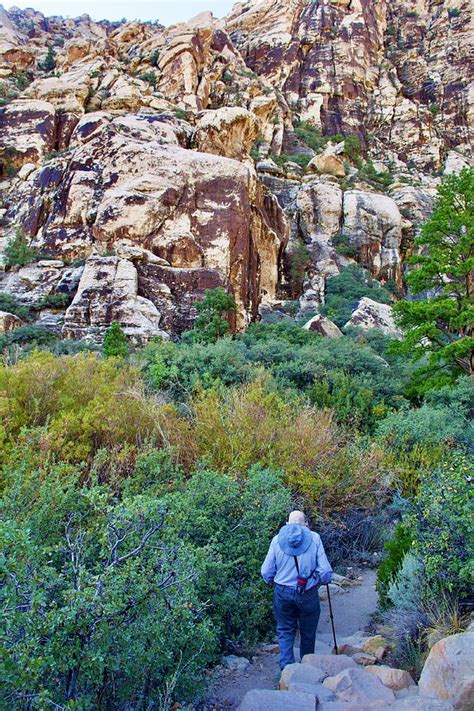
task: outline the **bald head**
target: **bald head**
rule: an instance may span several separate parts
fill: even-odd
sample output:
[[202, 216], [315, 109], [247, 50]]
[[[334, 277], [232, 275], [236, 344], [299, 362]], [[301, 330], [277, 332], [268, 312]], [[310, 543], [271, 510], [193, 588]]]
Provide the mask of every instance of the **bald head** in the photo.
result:
[[293, 510], [289, 515], [288, 520], [288, 524], [295, 524], [306, 525], [306, 518], [303, 512], [298, 510]]

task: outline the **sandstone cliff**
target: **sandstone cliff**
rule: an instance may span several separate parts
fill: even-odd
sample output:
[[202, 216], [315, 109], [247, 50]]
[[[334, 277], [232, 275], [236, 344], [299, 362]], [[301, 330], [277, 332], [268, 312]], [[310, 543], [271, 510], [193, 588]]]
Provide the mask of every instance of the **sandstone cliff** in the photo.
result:
[[[195, 303], [207, 288], [222, 286], [234, 295], [238, 307], [234, 327], [241, 328], [283, 299], [299, 298], [302, 311], [315, 308], [324, 300], [326, 278], [354, 260], [369, 270], [374, 277], [403, 286], [404, 261], [419, 223], [429, 215], [442, 171], [457, 171], [468, 162], [473, 103], [468, 61], [471, 22], [468, 3], [460, 0], [406, 2], [378, 0], [251, 0], [237, 4], [222, 21], [205, 12], [185, 23], [166, 28], [157, 23], [92, 21], [87, 15], [74, 19], [48, 18], [33, 10], [0, 10], [0, 177], [2, 194], [0, 248], [20, 229], [41, 254], [41, 260], [22, 268], [11, 267], [0, 273], [0, 289], [29, 304], [48, 294], [67, 293], [72, 304], [51, 322], [67, 336], [100, 339], [110, 322], [117, 319], [136, 340], [178, 334], [193, 325]], [[308, 253], [300, 282], [292, 282], [292, 257], [302, 244]]]

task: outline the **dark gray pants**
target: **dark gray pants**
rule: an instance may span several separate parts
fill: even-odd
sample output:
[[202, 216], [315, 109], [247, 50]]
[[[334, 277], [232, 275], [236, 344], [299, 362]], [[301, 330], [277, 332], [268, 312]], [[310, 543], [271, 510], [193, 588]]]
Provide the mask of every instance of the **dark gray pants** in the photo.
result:
[[300, 652], [301, 660], [305, 654], [314, 653], [316, 631], [320, 614], [320, 605], [317, 585], [301, 594], [297, 593], [295, 589], [285, 586], [275, 584], [274, 591], [274, 613], [277, 625], [277, 633], [280, 650], [280, 668], [283, 669], [286, 665], [295, 662], [293, 648], [297, 627], [299, 627], [300, 635]]

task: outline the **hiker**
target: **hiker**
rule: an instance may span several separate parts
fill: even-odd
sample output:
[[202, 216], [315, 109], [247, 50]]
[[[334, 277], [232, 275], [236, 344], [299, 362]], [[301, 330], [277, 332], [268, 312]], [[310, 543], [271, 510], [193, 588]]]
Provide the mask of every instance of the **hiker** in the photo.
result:
[[304, 512], [292, 511], [286, 524], [272, 540], [266, 557], [261, 569], [262, 576], [267, 584], [274, 583], [274, 613], [277, 625], [277, 632], [280, 650], [280, 669], [294, 662], [294, 641], [298, 625], [300, 633], [300, 658], [307, 654], [314, 653], [316, 631], [320, 614], [320, 606], [318, 590], [319, 585], [329, 583], [332, 575], [332, 569], [326, 556], [320, 536], [316, 533], [309, 530]]

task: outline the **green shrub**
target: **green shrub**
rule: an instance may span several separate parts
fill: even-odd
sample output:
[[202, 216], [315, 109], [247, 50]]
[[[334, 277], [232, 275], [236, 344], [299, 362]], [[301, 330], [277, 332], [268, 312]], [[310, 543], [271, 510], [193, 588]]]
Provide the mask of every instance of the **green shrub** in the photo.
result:
[[185, 120], [185, 121], [189, 120], [190, 114], [189, 112], [185, 110], [180, 108], [177, 108], [173, 110], [173, 112], [174, 116], [179, 119]]
[[395, 180], [393, 173], [390, 171], [385, 172], [383, 171], [378, 172], [375, 168], [372, 161], [369, 158], [359, 169], [359, 177], [367, 182], [374, 187], [383, 190], [387, 189]]
[[361, 148], [359, 136], [353, 135], [351, 136], [347, 136], [344, 140], [344, 153], [349, 160], [357, 167], [361, 167], [362, 163], [361, 154]]
[[196, 309], [198, 316], [195, 322], [192, 337], [196, 342], [209, 343], [213, 343], [228, 333], [229, 329], [229, 322], [230, 314], [236, 311], [236, 304], [232, 295], [225, 292], [221, 286], [217, 288], [205, 290], [204, 298], [196, 304]]
[[312, 124], [306, 121], [302, 121], [295, 123], [294, 128], [295, 134], [299, 140], [306, 144], [309, 148], [313, 149], [316, 153], [320, 153], [324, 148], [330, 139], [328, 136], [323, 136], [318, 128]]
[[358, 247], [351, 243], [349, 235], [340, 232], [333, 237], [332, 238], [332, 243], [335, 248], [337, 253], [350, 258], [355, 258], [358, 254]]
[[105, 334], [102, 349], [103, 353], [106, 358], [115, 357], [126, 357], [129, 351], [128, 347], [127, 338], [119, 323], [114, 321], [107, 330]]
[[42, 449], [67, 461], [81, 461], [90, 458], [98, 449], [123, 450], [129, 448], [132, 452], [144, 442], [161, 443], [160, 430], [160, 412], [156, 403], [145, 395], [138, 372], [125, 366], [112, 357], [102, 361], [96, 353], [82, 353], [72, 356], [55, 357], [51, 353], [35, 351], [11, 367], [0, 367], [0, 416], [3, 438], [0, 454], [8, 458], [10, 444], [17, 440], [23, 428], [48, 427], [42, 434]]
[[39, 301], [33, 305], [34, 310], [55, 309], [64, 309], [68, 307], [71, 301], [71, 297], [69, 294], [58, 292], [57, 293], [45, 295], [41, 297]]
[[160, 54], [160, 51], [161, 50], [157, 49], [153, 51], [148, 60], [150, 64], [154, 67], [158, 66]]
[[399, 570], [392, 580], [386, 593], [386, 597], [390, 605], [400, 610], [404, 609], [410, 612], [419, 608], [421, 598], [423, 582], [423, 567], [419, 559], [409, 551], [404, 556]]
[[298, 164], [300, 167], [305, 168], [308, 164], [311, 159], [310, 155], [303, 154], [299, 154], [291, 155], [282, 153], [280, 154], [272, 154], [271, 158], [278, 166], [282, 167], [291, 162]]
[[425, 401], [419, 408], [404, 409], [399, 412], [389, 414], [385, 420], [381, 422], [377, 429], [377, 433], [381, 436], [386, 437], [392, 446], [409, 448], [416, 444], [427, 443], [452, 442], [465, 445], [470, 448], [474, 447], [474, 427], [472, 423], [472, 416], [474, 409], [474, 394], [471, 380], [466, 377], [460, 379], [454, 387], [445, 386], [439, 390], [433, 390], [425, 395]]
[[377, 571], [377, 581], [376, 586], [379, 597], [379, 603], [382, 608], [386, 608], [390, 605], [389, 590], [402, 566], [405, 556], [412, 547], [413, 535], [409, 527], [403, 524], [399, 524], [395, 527], [393, 538], [385, 543], [384, 548], [387, 554]]
[[461, 10], [458, 8], [448, 8], [448, 15], [450, 19], [459, 17], [461, 13]]
[[19, 303], [14, 297], [9, 294], [4, 292], [0, 292], [0, 311], [5, 311], [13, 314], [17, 316], [23, 320], [27, 321], [31, 320], [32, 316], [29, 307]]
[[43, 60], [38, 63], [38, 68], [44, 72], [51, 73], [56, 67], [56, 57], [53, 46], [52, 44], [48, 44], [48, 50], [46, 56]]
[[25, 235], [19, 230], [17, 230], [14, 237], [12, 237], [8, 240], [4, 250], [3, 259], [5, 266], [9, 267], [16, 266], [24, 266], [32, 262], [37, 261], [40, 257], [37, 251], [31, 247]]
[[157, 84], [158, 78], [155, 72], [151, 70], [144, 72], [141, 74], [139, 74], [137, 78], [148, 83], [154, 87]]
[[307, 269], [312, 265], [312, 259], [308, 247], [301, 238], [296, 240], [290, 251], [288, 253], [289, 271], [291, 294], [295, 297], [299, 296], [302, 292], [303, 284]]
[[291, 507], [291, 492], [283, 485], [281, 474], [272, 470], [256, 466], [243, 475], [221, 475], [211, 471], [199, 472], [192, 477], [184, 490], [174, 495], [171, 501], [169, 523], [185, 544], [189, 543], [202, 561], [203, 571], [198, 587], [200, 599], [209, 601], [209, 612], [222, 640], [231, 640], [246, 644], [256, 641], [269, 633], [273, 627], [271, 611], [271, 592], [260, 579], [259, 570], [272, 537], [283, 523]]
[[205, 460], [214, 471], [238, 473], [247, 470], [256, 464], [284, 472], [284, 481], [308, 501], [308, 505], [329, 511], [340, 510], [355, 503], [361, 507], [371, 507], [377, 499], [383, 499], [387, 490], [388, 478], [382, 467], [382, 451], [377, 447], [347, 436], [334, 425], [330, 412], [318, 410], [296, 395], [274, 392], [268, 378], [261, 376], [251, 383], [227, 390], [213, 389], [197, 392], [189, 403], [192, 417], [185, 428], [174, 420], [165, 418], [162, 426], [166, 439], [189, 470], [200, 460]]
[[13, 346], [23, 346], [27, 345], [36, 347], [50, 344], [57, 340], [57, 336], [49, 330], [43, 327], [34, 325], [25, 325], [0, 335], [0, 351], [4, 351]]
[[472, 519], [474, 511], [474, 501], [472, 487], [473, 457], [467, 455], [455, 454], [433, 472], [424, 472], [421, 480], [419, 492], [415, 499], [413, 511], [407, 520], [414, 533], [414, 552], [420, 559], [424, 567], [426, 584], [430, 596], [438, 593], [448, 592], [460, 595], [469, 590], [474, 570], [474, 537], [472, 527]]
[[164, 697], [176, 694], [180, 698], [194, 697], [206, 665], [216, 655], [216, 636], [205, 613], [205, 602], [197, 597], [196, 586], [200, 563], [189, 549], [184, 549], [178, 531], [173, 539], [164, 528], [164, 503], [156, 499], [139, 496], [121, 502], [113, 499], [105, 487], [77, 488], [65, 472], [44, 471], [22, 492], [27, 510], [20, 515], [4, 499], [2, 506], [5, 517], [0, 527], [2, 584], [1, 594], [2, 618], [1, 628], [3, 699], [9, 699], [15, 708], [26, 710], [30, 705], [22, 700], [23, 695], [32, 696], [46, 706], [91, 709], [105, 704], [111, 708], [138, 707], [143, 703], [157, 708]]

